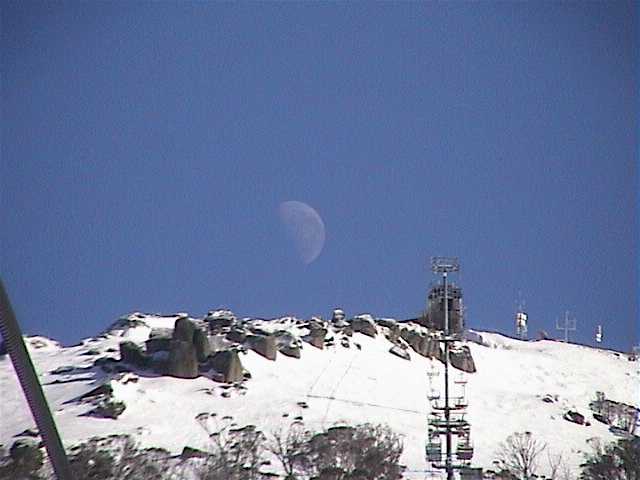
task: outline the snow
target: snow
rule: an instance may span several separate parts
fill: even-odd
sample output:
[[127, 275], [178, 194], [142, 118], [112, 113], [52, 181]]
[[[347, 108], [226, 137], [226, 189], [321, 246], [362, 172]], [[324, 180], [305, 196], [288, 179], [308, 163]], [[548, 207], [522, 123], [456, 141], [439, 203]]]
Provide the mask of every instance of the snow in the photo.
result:
[[[404, 438], [403, 463], [408, 466], [407, 478], [424, 478], [424, 452], [429, 406], [426, 396], [429, 389], [428, 369], [435, 369], [441, 373], [434, 381], [434, 388], [441, 388], [443, 366], [440, 362], [424, 358], [411, 350], [411, 361], [389, 354], [390, 342], [382, 335], [372, 338], [357, 333], [351, 338], [351, 348], [345, 348], [338, 342], [322, 351], [304, 342], [301, 360], [279, 354], [276, 361], [269, 361], [252, 351], [241, 354], [241, 361], [252, 377], [242, 388], [228, 388], [205, 377], [189, 380], [160, 376], [147, 372], [108, 375], [97, 369], [81, 370], [101, 356], [118, 357], [118, 344], [125, 339], [140, 343], [147, 339], [152, 329], [171, 328], [178, 316], [149, 316], [133, 314], [117, 323], [102, 336], [86, 340], [81, 345], [64, 348], [45, 337], [28, 337], [29, 349], [65, 444], [69, 446], [94, 436], [121, 433], [131, 434], [144, 447], [161, 447], [177, 453], [185, 446], [207, 449], [209, 432], [196, 417], [202, 413], [216, 413], [215, 419], [230, 415], [238, 426], [253, 424], [267, 433], [285, 427], [299, 415], [309, 429], [320, 429], [343, 423], [386, 423]], [[603, 391], [608, 398], [638, 407], [639, 363], [628, 361], [625, 354], [551, 341], [526, 342], [487, 332], [473, 332], [468, 343], [477, 368], [475, 374], [465, 374], [471, 437], [476, 449], [472, 464], [490, 469], [500, 442], [515, 431], [529, 431], [556, 453], [562, 452], [575, 470], [582, 460], [582, 452], [589, 451], [588, 439], [598, 437], [608, 442], [615, 438], [604, 425], [591, 418], [588, 405], [598, 391]], [[34, 425], [8, 356], [0, 357], [0, 443], [7, 447], [14, 441], [14, 435]], [[117, 420], [83, 416], [92, 406], [72, 400], [106, 381], [111, 381], [115, 399], [125, 402], [127, 408]], [[285, 330], [298, 337], [307, 333], [293, 317], [279, 321], [253, 320], [252, 326], [271, 332]], [[590, 426], [577, 425], [561, 418], [568, 409], [580, 411], [592, 422]], [[48, 373], [61, 366], [75, 366], [75, 370], [59, 375]], [[559, 396], [556, 403], [544, 403], [541, 398], [547, 394]], [[86, 356], [87, 349], [98, 349], [99, 355]], [[452, 380], [458, 379], [462, 373], [453, 369]]]

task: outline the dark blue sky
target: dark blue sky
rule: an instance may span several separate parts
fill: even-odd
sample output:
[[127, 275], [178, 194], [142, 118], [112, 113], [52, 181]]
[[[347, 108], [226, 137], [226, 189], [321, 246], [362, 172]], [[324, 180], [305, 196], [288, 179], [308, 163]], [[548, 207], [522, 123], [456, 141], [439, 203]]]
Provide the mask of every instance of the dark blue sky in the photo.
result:
[[[512, 332], [515, 303], [520, 290], [528, 305], [531, 332], [554, 330], [555, 318], [569, 308], [578, 318], [577, 340], [592, 343], [596, 324], [604, 324], [605, 346], [626, 349], [638, 342], [638, 38], [638, 6], [632, 2], [299, 4], [2, 2], [2, 275], [24, 328], [69, 342], [97, 333], [122, 314], [134, 311], [202, 313], [224, 305], [245, 316], [326, 315], [337, 305], [351, 314], [367, 311], [379, 316], [414, 317], [423, 307], [431, 274], [426, 265], [430, 255], [458, 255], [470, 327]], [[285, 200], [300, 200], [316, 208], [327, 227], [323, 253], [308, 266], [298, 259], [278, 220], [277, 206]]]

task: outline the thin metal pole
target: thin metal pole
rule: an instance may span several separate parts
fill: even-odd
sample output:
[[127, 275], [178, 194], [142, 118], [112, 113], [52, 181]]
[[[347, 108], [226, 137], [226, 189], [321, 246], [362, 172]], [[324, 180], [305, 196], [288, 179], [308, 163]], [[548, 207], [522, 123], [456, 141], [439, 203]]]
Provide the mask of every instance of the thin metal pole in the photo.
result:
[[21, 386], [43, 441], [55, 473], [59, 480], [72, 480], [71, 469], [53, 418], [32, 362], [27, 350], [18, 324], [3, 284], [0, 279], [0, 330]]
[[445, 352], [445, 368], [444, 372], [445, 390], [445, 412], [446, 434], [446, 460], [445, 462], [447, 474], [447, 480], [453, 480], [452, 455], [452, 445], [450, 421], [449, 396], [449, 380], [448, 376], [449, 354], [449, 343], [448, 339], [449, 333], [448, 303], [447, 282], [447, 273], [446, 270], [443, 274], [444, 300], [444, 308], [445, 312], [444, 323], [444, 330], [445, 340], [444, 344]]

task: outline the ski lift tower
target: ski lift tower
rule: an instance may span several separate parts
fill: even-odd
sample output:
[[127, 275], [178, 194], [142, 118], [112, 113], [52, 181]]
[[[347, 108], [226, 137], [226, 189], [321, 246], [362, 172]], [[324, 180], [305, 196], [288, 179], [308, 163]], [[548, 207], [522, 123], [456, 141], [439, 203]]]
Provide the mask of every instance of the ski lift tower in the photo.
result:
[[[429, 419], [429, 431], [426, 449], [427, 461], [432, 463], [435, 468], [446, 470], [446, 480], [454, 480], [454, 469], [468, 468], [473, 453], [473, 448], [470, 442], [470, 427], [465, 418], [467, 403], [463, 396], [450, 399], [449, 378], [449, 367], [450, 345], [458, 339], [458, 333], [450, 333], [449, 312], [452, 298], [449, 294], [447, 279], [449, 273], [455, 273], [459, 271], [459, 263], [456, 257], [431, 257], [431, 267], [433, 274], [442, 274], [442, 284], [444, 316], [444, 328], [438, 340], [439, 342], [444, 344], [444, 399], [442, 400], [430, 393], [429, 399], [432, 403], [432, 413]], [[453, 439], [454, 435], [458, 439], [455, 454], [453, 450]], [[442, 436], [445, 440], [444, 463], [442, 448]], [[459, 463], [454, 465], [453, 461], [454, 455]]]

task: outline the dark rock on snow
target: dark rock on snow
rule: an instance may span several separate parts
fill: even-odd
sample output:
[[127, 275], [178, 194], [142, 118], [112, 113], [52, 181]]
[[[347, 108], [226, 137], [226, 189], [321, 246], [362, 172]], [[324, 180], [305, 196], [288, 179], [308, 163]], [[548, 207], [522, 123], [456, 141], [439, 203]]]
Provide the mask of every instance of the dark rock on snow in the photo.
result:
[[395, 345], [390, 348], [389, 352], [397, 356], [406, 360], [410, 360], [410, 354], [405, 350]]
[[209, 359], [209, 363], [214, 370], [222, 375], [224, 382], [231, 383], [239, 382], [243, 380], [243, 368], [238, 353], [234, 350], [218, 351]]
[[322, 326], [317, 322], [313, 322], [308, 325], [309, 329], [309, 334], [303, 337], [303, 340], [307, 342], [315, 347], [320, 349], [324, 349], [325, 343], [325, 338], [328, 332], [328, 330]]
[[350, 323], [352, 327], [354, 332], [358, 332], [374, 338], [377, 334], [377, 329], [373, 320], [367, 316], [362, 316], [353, 318]]
[[139, 346], [134, 343], [130, 341], [124, 341], [119, 344], [121, 361], [128, 364], [142, 368], [147, 368], [150, 364], [150, 357], [143, 352]]
[[450, 361], [452, 366], [458, 369], [468, 373], [472, 373], [476, 372], [476, 368], [475, 363], [472, 357], [471, 352], [468, 346], [464, 345], [458, 349], [450, 351]]
[[286, 356], [296, 358], [301, 358], [300, 347], [296, 345], [291, 345], [287, 346], [283, 346], [279, 349], [280, 353], [281, 353]]
[[26, 438], [20, 438], [14, 442], [10, 449], [10, 457], [21, 470], [28, 471], [37, 471], [43, 464], [43, 454], [39, 447], [39, 442], [35, 440]]
[[584, 415], [580, 414], [579, 412], [573, 411], [570, 410], [563, 415], [563, 418], [568, 421], [581, 425], [585, 425], [585, 419]]
[[178, 340], [188, 342], [193, 342], [196, 329], [195, 325], [188, 317], [182, 317], [177, 319], [175, 323], [172, 338], [174, 340]]
[[195, 348], [197, 360], [200, 362], [204, 362], [210, 354], [211, 352], [210, 346], [207, 334], [197, 327], [194, 333], [193, 341]]
[[100, 402], [95, 408], [87, 414], [94, 417], [116, 419], [123, 413], [127, 406], [122, 402], [116, 401], [112, 399], [105, 399]]
[[167, 374], [179, 378], [194, 378], [198, 377], [198, 363], [196, 353], [196, 349], [193, 341], [189, 341], [174, 339], [171, 343], [167, 368]]
[[275, 360], [277, 355], [276, 340], [274, 336], [270, 335], [250, 335], [246, 340], [248, 347], [257, 353], [270, 360]]

